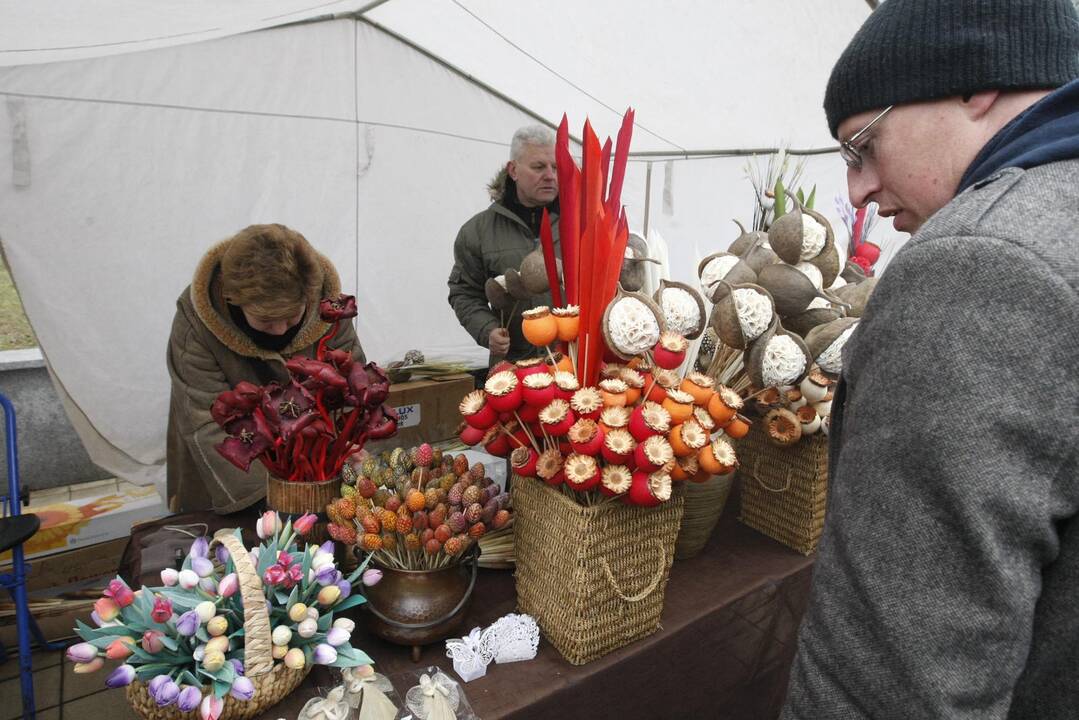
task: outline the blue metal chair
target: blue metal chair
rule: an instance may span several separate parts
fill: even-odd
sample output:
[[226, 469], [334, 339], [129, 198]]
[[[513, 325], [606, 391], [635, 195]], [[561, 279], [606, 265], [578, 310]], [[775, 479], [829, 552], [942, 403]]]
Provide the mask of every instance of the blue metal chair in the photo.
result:
[[[9, 485], [8, 495], [3, 498], [3, 515], [0, 519], [0, 552], [12, 550], [12, 572], [0, 574], [0, 585], [8, 589], [14, 600], [16, 608], [16, 623], [19, 646], [20, 675], [24, 720], [34, 720], [36, 713], [33, 686], [31, 647], [31, 634], [44, 649], [61, 650], [67, 643], [51, 643], [47, 642], [29, 611], [25, 580], [27, 571], [22, 545], [39, 529], [40, 521], [35, 514], [22, 514], [16, 441], [16, 428], [14, 407], [7, 397], [0, 393], [0, 404], [3, 408], [5, 416], [6, 455]], [[7, 661], [6, 649], [0, 643], [0, 662]]]

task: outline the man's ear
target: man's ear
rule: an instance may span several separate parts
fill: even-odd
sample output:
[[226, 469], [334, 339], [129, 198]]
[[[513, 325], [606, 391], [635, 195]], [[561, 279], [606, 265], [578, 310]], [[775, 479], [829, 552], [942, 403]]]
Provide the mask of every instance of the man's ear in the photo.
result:
[[516, 182], [516, 166], [515, 162], [511, 160], [507, 162], [506, 169], [508, 176]]
[[996, 102], [1000, 95], [1000, 90], [987, 90], [963, 97], [961, 101], [964, 110], [970, 118], [975, 120], [980, 119], [986, 115]]

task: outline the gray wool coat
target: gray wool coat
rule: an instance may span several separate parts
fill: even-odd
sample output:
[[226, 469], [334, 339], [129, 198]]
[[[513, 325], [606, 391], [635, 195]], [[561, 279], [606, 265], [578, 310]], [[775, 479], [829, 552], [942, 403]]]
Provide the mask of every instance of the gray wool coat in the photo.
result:
[[1047, 720], [1079, 716], [1079, 408], [1079, 160], [1067, 160], [1027, 170], [1009, 168], [966, 190], [929, 220], [889, 265], [845, 351], [843, 377], [833, 405], [830, 495], [809, 608], [800, 633], [784, 718], [1017, 718]]

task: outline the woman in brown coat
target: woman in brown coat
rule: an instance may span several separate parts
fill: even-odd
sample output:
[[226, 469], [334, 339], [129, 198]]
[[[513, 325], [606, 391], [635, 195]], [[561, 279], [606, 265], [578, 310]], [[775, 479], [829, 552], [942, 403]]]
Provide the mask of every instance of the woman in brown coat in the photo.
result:
[[[318, 303], [324, 297], [335, 297], [341, 293], [339, 276], [329, 260], [315, 250], [302, 235], [282, 225], [252, 225], [210, 249], [200, 262], [190, 286], [180, 295], [168, 345], [167, 361], [172, 384], [167, 442], [167, 483], [170, 509], [177, 513], [207, 509], [226, 514], [249, 507], [265, 496], [266, 470], [256, 463], [245, 473], [213, 449], [227, 437], [211, 417], [210, 408], [217, 395], [244, 380], [258, 385], [289, 380], [284, 361], [293, 356], [313, 357], [318, 342], [331, 328], [319, 318]], [[352, 324], [345, 322], [328, 347], [350, 350], [357, 359], [363, 361], [363, 352]]]

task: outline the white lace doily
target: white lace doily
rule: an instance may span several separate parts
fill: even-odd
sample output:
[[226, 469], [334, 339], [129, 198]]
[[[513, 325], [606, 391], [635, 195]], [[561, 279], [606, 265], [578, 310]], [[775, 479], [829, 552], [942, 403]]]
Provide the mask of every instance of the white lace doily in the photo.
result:
[[482, 643], [496, 663], [507, 663], [534, 659], [538, 651], [539, 629], [536, 620], [527, 614], [508, 614], [494, 623], [483, 632]]

